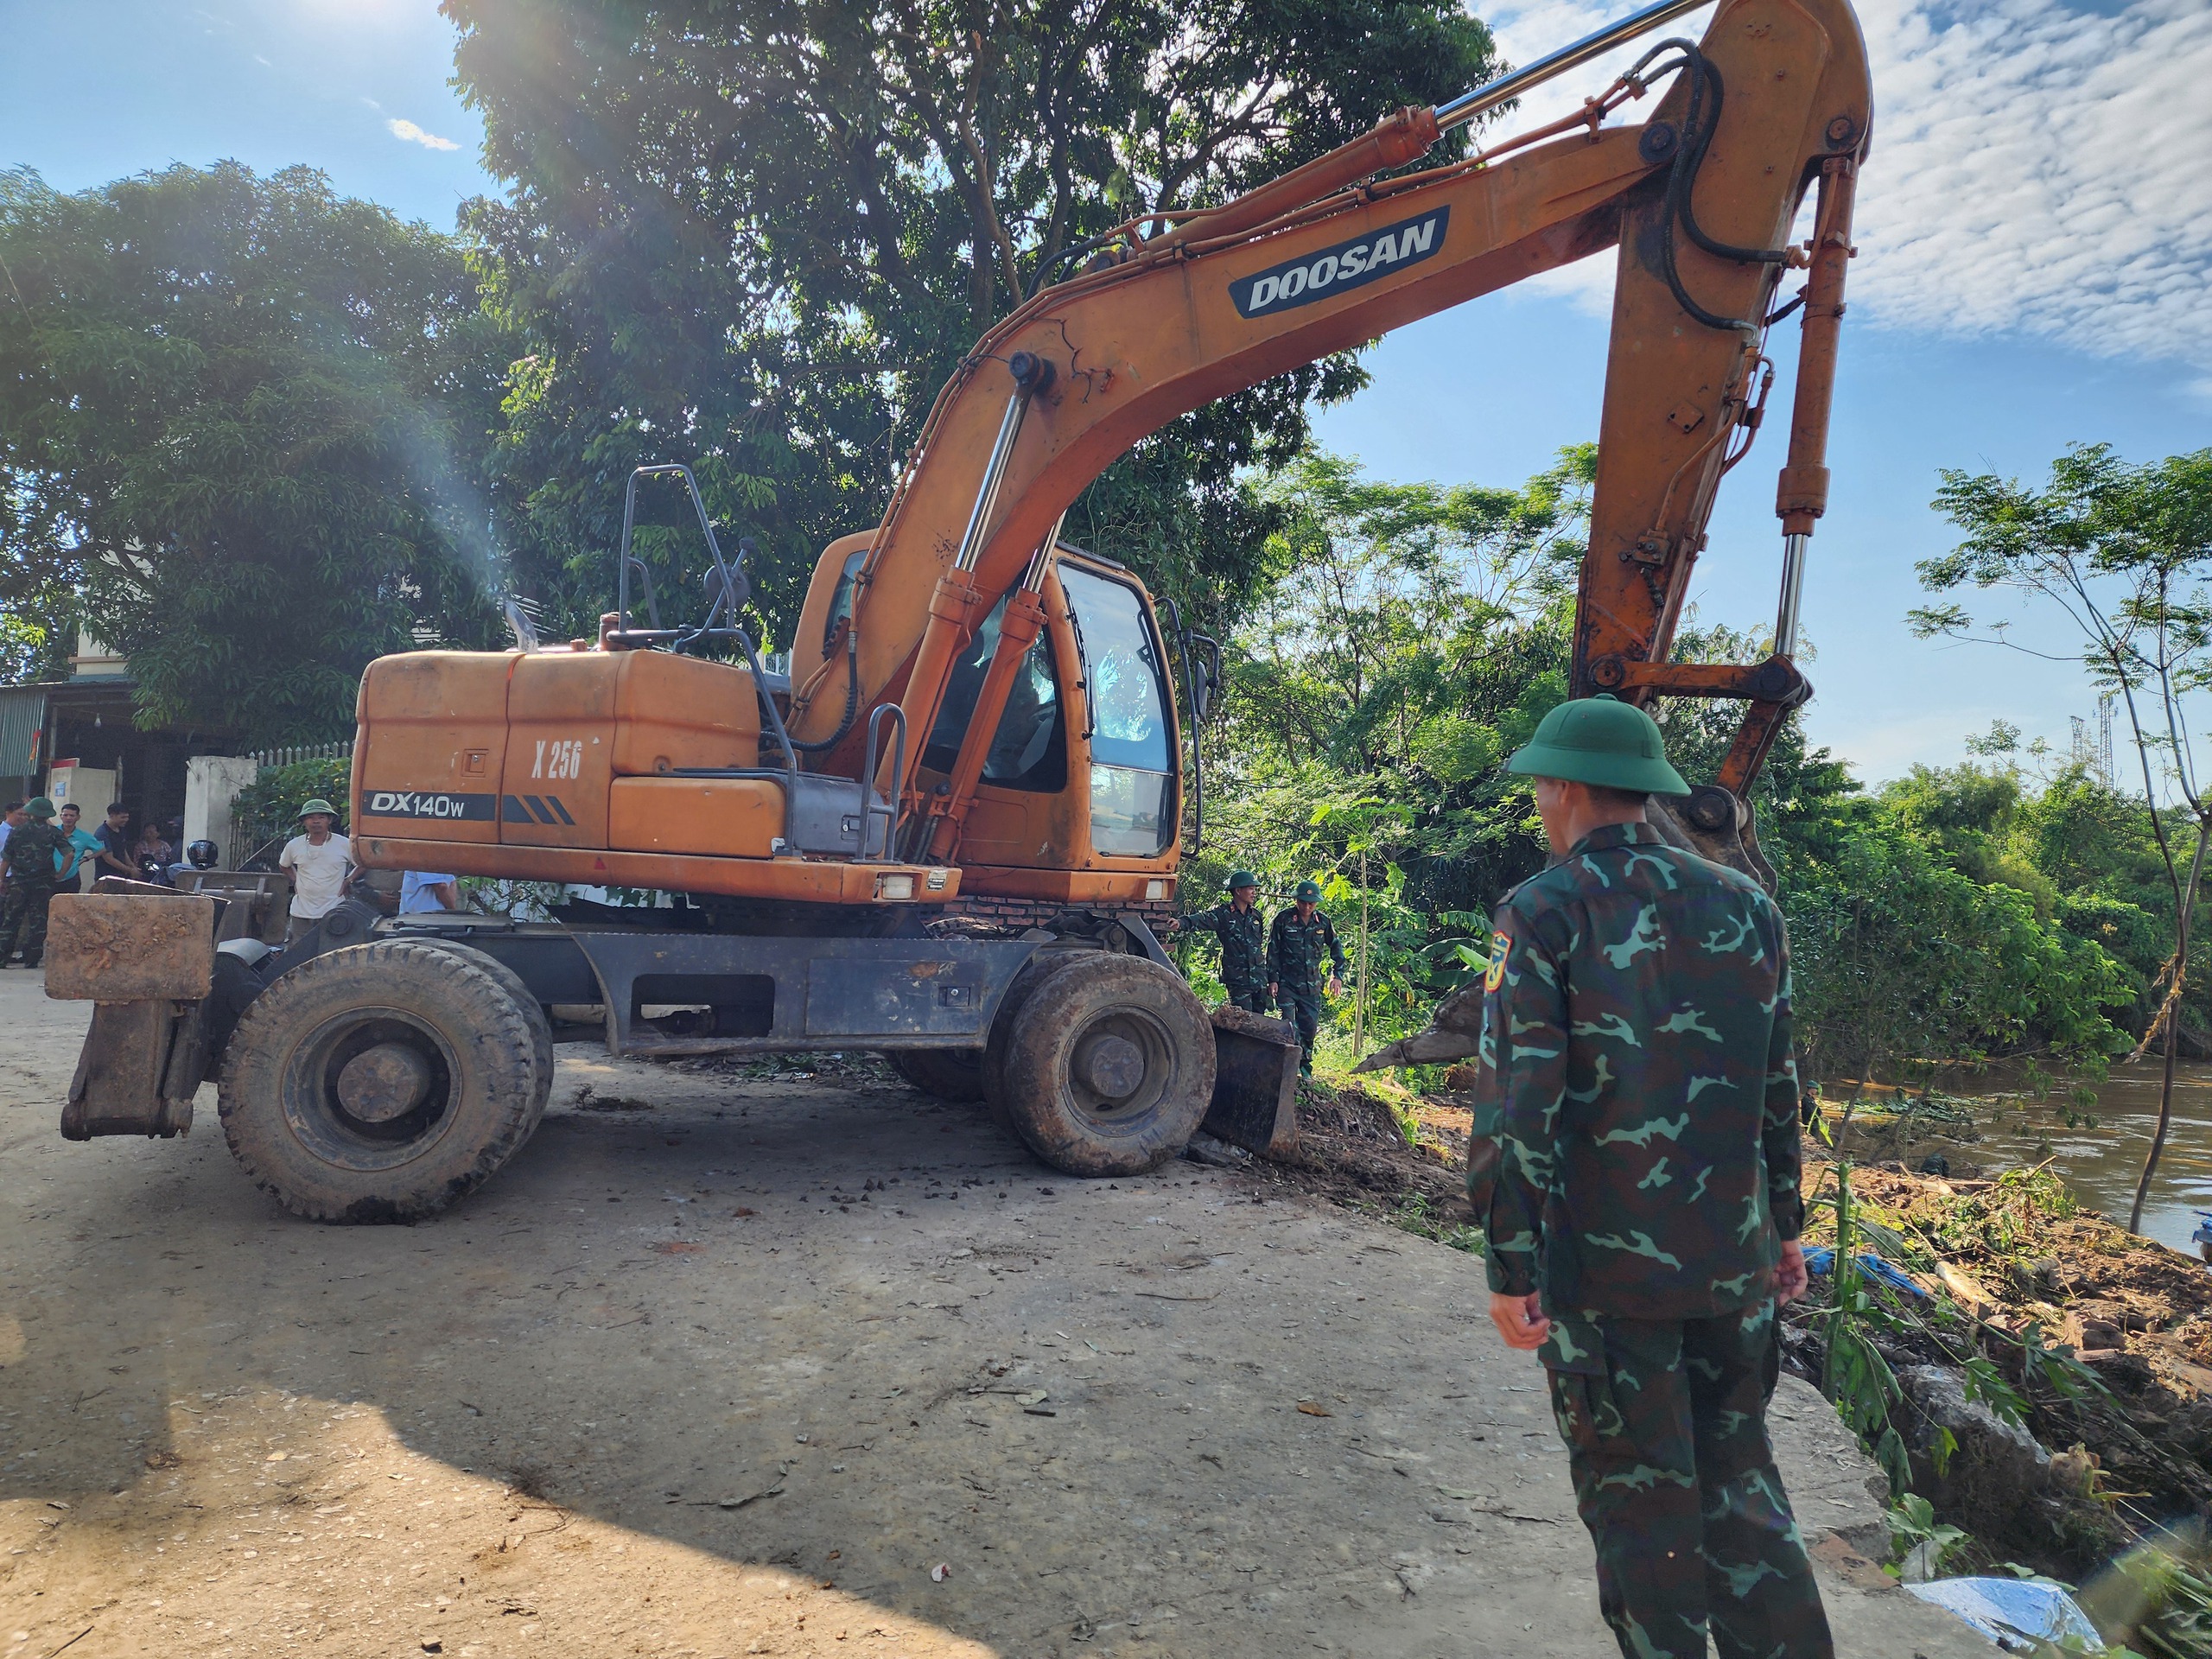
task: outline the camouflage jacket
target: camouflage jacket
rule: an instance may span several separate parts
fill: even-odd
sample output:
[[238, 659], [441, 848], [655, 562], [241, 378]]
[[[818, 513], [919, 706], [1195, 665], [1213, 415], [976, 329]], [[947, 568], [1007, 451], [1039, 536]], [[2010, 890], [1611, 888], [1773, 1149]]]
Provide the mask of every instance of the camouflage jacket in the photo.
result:
[[1496, 915], [1486, 984], [1469, 1189], [1487, 1233], [1490, 1283], [1501, 1294], [1542, 1294], [1547, 1312], [1659, 1319], [1707, 1317], [1751, 1306], [1768, 1295], [1781, 1240], [1797, 1236], [1802, 1223], [1798, 1094], [1792, 1049], [1787, 945], [1779, 912], [1751, 880], [1667, 845], [1655, 830], [1641, 823], [1601, 827], [1559, 862], [1507, 895]]
[[1185, 915], [1180, 921], [1184, 931], [1213, 932], [1221, 942], [1220, 978], [1232, 995], [1261, 988], [1268, 984], [1266, 931], [1257, 906], [1239, 912], [1232, 902], [1224, 902], [1207, 910]]
[[1284, 994], [1319, 994], [1325, 978], [1321, 965], [1325, 954], [1332, 963], [1332, 971], [1340, 978], [1346, 970], [1346, 957], [1327, 917], [1317, 908], [1309, 921], [1300, 921], [1294, 905], [1277, 913], [1270, 928], [1266, 960], [1266, 982], [1279, 984]]
[[59, 831], [48, 822], [32, 819], [12, 830], [0, 855], [5, 861], [9, 882], [30, 887], [55, 885], [58, 880], [57, 855], [67, 845]]

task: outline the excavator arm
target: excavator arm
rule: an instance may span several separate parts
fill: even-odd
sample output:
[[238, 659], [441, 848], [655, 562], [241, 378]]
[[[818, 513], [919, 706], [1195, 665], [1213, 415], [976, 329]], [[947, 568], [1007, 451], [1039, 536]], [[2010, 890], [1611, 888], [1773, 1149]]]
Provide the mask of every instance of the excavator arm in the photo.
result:
[[[1662, 41], [1581, 114], [1446, 165], [1385, 177], [1423, 156], [1445, 130], [1599, 51], [1694, 8], [1665, 1], [1452, 105], [1400, 111], [1370, 134], [1218, 209], [1135, 223], [1075, 276], [1039, 291], [978, 340], [931, 409], [878, 530], [832, 545], [818, 568], [797, 636], [792, 735], [817, 743], [847, 731], [823, 764], [851, 775], [860, 764], [859, 712], [896, 701], [913, 733], [931, 731], [955, 660], [991, 609], [1011, 593], [1036, 594], [1060, 518], [1092, 480], [1144, 435], [1211, 400], [1480, 296], [1618, 245], [1618, 265], [1590, 543], [1580, 580], [1573, 661], [1574, 693], [1741, 698], [1748, 710], [1718, 783], [1693, 798], [1677, 825], [1700, 850], [1764, 875], [1743, 801], [1782, 720], [1810, 690], [1792, 659], [1806, 541], [1827, 500], [1826, 432], [1857, 172], [1872, 114], [1865, 46], [1848, 0], [1723, 0], [1700, 41]], [[1801, 308], [1802, 337], [1789, 443], [1777, 493], [1785, 549], [1773, 655], [1751, 666], [1671, 664], [1672, 639], [1721, 477], [1750, 448], [1774, 376], [1764, 348], [1770, 325]], [[912, 849], [950, 856], [964, 804], [957, 789], [915, 787], [906, 805]], [[1641, 125], [1606, 118], [1662, 80], [1668, 88]], [[1787, 245], [1808, 193], [1819, 198], [1810, 240]], [[979, 702], [965, 743], [988, 744], [996, 709]], [[1805, 271], [1805, 294], [1777, 305], [1789, 270]], [[973, 789], [972, 756], [951, 781]], [[831, 626], [833, 604], [849, 605], [849, 622]]]

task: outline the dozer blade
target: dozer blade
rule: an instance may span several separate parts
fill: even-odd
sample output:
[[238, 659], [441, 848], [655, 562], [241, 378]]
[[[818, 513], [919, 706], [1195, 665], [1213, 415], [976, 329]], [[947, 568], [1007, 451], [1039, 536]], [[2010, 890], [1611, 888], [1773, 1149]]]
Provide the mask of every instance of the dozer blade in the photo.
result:
[[1230, 1004], [1212, 1011], [1217, 1056], [1217, 1077], [1209, 1111], [1201, 1126], [1205, 1133], [1265, 1156], [1283, 1157], [1297, 1145], [1296, 1098], [1301, 1051], [1293, 1027], [1286, 1021], [1255, 1014]]

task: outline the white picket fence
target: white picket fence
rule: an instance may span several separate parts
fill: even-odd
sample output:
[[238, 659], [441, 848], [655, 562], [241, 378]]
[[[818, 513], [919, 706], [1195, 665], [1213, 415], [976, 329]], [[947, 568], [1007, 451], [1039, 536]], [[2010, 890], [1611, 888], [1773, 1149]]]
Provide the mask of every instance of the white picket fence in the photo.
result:
[[350, 740], [318, 745], [285, 747], [257, 752], [246, 757], [262, 767], [280, 766], [313, 760], [351, 760], [355, 744]]

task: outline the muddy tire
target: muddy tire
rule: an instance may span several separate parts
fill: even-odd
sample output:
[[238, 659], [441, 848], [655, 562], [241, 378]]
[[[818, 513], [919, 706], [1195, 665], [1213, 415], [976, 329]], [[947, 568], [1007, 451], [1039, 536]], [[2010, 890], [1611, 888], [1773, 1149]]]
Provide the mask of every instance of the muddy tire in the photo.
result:
[[518, 972], [486, 951], [462, 943], [440, 938], [423, 938], [416, 942], [429, 944], [474, 963], [501, 983], [521, 1008], [532, 1028], [537, 1112], [541, 1118], [550, 1095], [556, 1070], [551, 1027], [544, 1008]]
[[1029, 1000], [1046, 980], [1073, 963], [1090, 959], [1096, 953], [1088, 950], [1041, 950], [1030, 958], [1019, 971], [995, 1012], [980, 1065], [981, 1096], [990, 1120], [1008, 1136], [1019, 1139], [1006, 1078], [1005, 1059], [1016, 1020]]
[[981, 1100], [982, 1094], [981, 1052], [974, 1049], [912, 1049], [884, 1051], [884, 1057], [893, 1071], [912, 1087], [941, 1100], [963, 1103]]
[[420, 941], [384, 940], [326, 953], [282, 976], [245, 1011], [228, 1047], [219, 1083], [219, 1114], [230, 1149], [251, 1178], [292, 1212], [313, 1220], [351, 1224], [408, 1222], [435, 1214], [481, 1185], [525, 1142], [542, 1113], [537, 1026], [500, 976], [462, 953]]
[[1215, 1079], [1216, 1058], [1211, 1025], [1203, 1007], [1179, 977], [1142, 957], [1089, 953], [1046, 977], [1016, 1012], [1001, 1065], [1005, 1098], [1016, 1133], [1042, 1160], [1067, 1173], [1089, 1177], [1129, 1175], [1149, 1170], [1180, 1152], [1208, 1110]]

